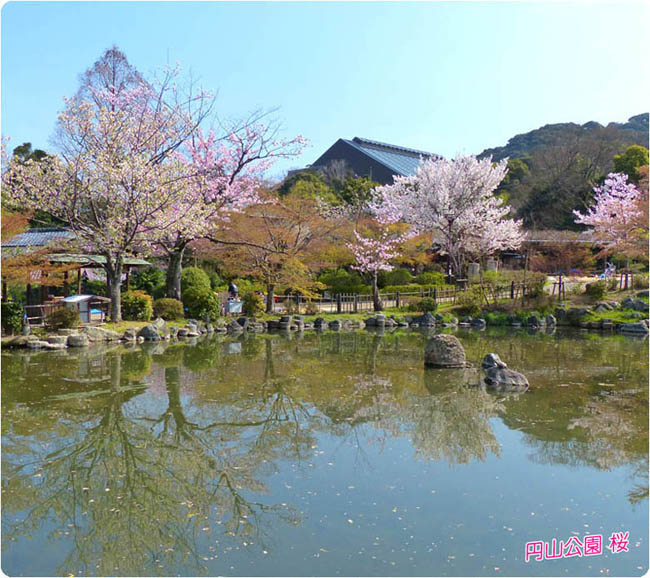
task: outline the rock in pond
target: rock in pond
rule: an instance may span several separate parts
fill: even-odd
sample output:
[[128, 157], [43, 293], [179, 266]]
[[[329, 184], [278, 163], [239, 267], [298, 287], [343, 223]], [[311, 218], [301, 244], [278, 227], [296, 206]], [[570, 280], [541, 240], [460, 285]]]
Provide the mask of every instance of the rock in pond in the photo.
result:
[[118, 333], [105, 329], [98, 327], [89, 326], [83, 328], [81, 332], [87, 336], [90, 342], [101, 342], [118, 341], [122, 338]]
[[490, 353], [483, 358], [481, 366], [485, 371], [485, 383], [488, 388], [502, 392], [510, 391], [511, 392], [522, 392], [527, 390], [529, 386], [527, 378], [523, 374], [507, 368], [506, 363], [501, 360], [498, 354]]
[[87, 336], [83, 334], [72, 334], [74, 335], [69, 335], [67, 339], [67, 343], [68, 347], [85, 347], [89, 346], [89, 341]]
[[459, 368], [467, 366], [466, 357], [464, 349], [458, 338], [452, 335], [441, 334], [434, 336], [427, 341], [425, 349], [425, 365], [430, 367], [445, 368]]

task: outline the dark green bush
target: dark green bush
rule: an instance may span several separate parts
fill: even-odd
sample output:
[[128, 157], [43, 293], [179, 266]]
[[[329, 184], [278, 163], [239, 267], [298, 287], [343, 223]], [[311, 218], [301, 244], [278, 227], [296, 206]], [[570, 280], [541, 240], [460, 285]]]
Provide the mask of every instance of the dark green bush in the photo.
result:
[[88, 295], [107, 296], [108, 291], [106, 282], [98, 280], [84, 280], [82, 286], [82, 293]]
[[433, 313], [437, 311], [438, 305], [436, 301], [432, 298], [424, 298], [409, 305], [408, 308], [409, 311], [418, 312], [429, 312]]
[[181, 301], [171, 298], [161, 298], [153, 301], [153, 313], [156, 318], [159, 317], [165, 320], [172, 320], [183, 319], [184, 315], [184, 309], [183, 304]]
[[213, 271], [209, 273], [210, 286], [213, 291], [218, 291], [218, 289], [224, 285], [224, 281], [218, 273]]
[[318, 281], [324, 284], [329, 292], [333, 294], [345, 293], [358, 294], [365, 294], [370, 293], [370, 287], [365, 284], [359, 273], [355, 271], [349, 272], [343, 269], [339, 269], [334, 271], [326, 271], [319, 276]]
[[181, 274], [181, 295], [187, 290], [191, 288], [200, 288], [211, 292], [211, 285], [209, 276], [204, 270], [198, 267], [186, 267]]
[[264, 312], [264, 302], [263, 298], [259, 295], [252, 291], [248, 291], [242, 295], [242, 299], [243, 303], [242, 308], [243, 313], [248, 316], [255, 316], [260, 314]]
[[383, 293], [393, 293], [397, 291], [401, 293], [410, 293], [421, 294], [424, 292], [425, 294], [432, 293], [434, 289], [441, 290], [454, 289], [454, 286], [450, 285], [444, 285], [440, 286], [432, 285], [420, 285], [414, 283], [406, 285], [390, 285], [385, 287], [380, 291]]
[[78, 327], [81, 323], [81, 319], [78, 310], [66, 306], [62, 306], [52, 311], [53, 312], [46, 318], [46, 326], [53, 329], [65, 329]]
[[153, 301], [151, 296], [141, 290], [128, 291], [122, 294], [122, 315], [125, 320], [146, 321], [151, 320], [153, 313]]
[[186, 310], [186, 316], [190, 318], [202, 320], [206, 318], [214, 320], [219, 316], [220, 310], [220, 305], [217, 296], [212, 292], [210, 288], [191, 286], [183, 291], [182, 297], [184, 306]]
[[607, 286], [606, 281], [602, 280], [587, 284], [585, 287], [585, 294], [592, 298], [592, 299], [597, 300], [604, 298], [607, 292]]
[[156, 267], [151, 266], [134, 272], [131, 277], [131, 288], [135, 290], [141, 290], [155, 298], [163, 297], [166, 283], [166, 277], [164, 272]]
[[446, 277], [443, 273], [437, 272], [424, 272], [419, 275], [415, 278], [415, 282], [419, 285], [442, 286], [446, 284]]
[[1, 303], [2, 330], [8, 334], [14, 334], [20, 332], [22, 327], [23, 313], [23, 306], [19, 303], [12, 301], [7, 301]]
[[403, 285], [411, 283], [413, 277], [409, 270], [402, 268], [397, 268], [390, 271], [381, 271], [378, 276], [378, 287], [382, 288], [391, 285]]

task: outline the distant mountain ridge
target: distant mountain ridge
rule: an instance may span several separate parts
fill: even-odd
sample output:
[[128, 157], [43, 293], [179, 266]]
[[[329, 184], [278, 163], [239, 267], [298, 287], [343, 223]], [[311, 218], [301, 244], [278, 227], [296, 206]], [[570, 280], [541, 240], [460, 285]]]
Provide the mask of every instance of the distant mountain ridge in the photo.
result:
[[610, 122], [606, 127], [594, 121], [590, 121], [582, 125], [574, 123], [565, 123], [549, 124], [523, 134], [519, 134], [511, 138], [505, 146], [486, 149], [478, 156], [482, 158], [490, 155], [496, 161], [506, 158], [521, 158], [531, 155], [538, 149], [554, 145], [568, 138], [580, 137], [586, 133], [592, 136], [598, 136], [610, 141], [615, 140], [628, 145], [637, 144], [648, 148], [649, 122], [649, 113], [643, 113], [631, 117], [624, 123]]

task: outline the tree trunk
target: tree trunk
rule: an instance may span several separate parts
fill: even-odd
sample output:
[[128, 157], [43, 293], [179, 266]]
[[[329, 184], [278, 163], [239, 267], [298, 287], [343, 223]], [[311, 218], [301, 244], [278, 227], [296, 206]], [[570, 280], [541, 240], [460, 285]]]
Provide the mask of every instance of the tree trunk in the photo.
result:
[[374, 312], [383, 311], [383, 305], [381, 301], [377, 284], [377, 271], [374, 271], [372, 279], [372, 289]]
[[169, 260], [166, 275], [166, 297], [181, 300], [181, 284], [182, 262], [185, 248], [185, 244], [175, 246], [169, 256]]
[[274, 299], [274, 284], [273, 284], [268, 283], [267, 286], [266, 312], [267, 313], [272, 313], [273, 311]]
[[115, 263], [108, 259], [105, 268], [108, 288], [111, 301], [110, 318], [112, 322], [119, 322], [122, 320], [121, 313], [121, 279], [123, 264], [121, 256], [116, 258]]

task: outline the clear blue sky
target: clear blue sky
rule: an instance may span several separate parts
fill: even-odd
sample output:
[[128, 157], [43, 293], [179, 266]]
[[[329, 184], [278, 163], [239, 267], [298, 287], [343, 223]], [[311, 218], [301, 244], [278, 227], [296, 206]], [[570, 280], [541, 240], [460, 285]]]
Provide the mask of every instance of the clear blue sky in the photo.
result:
[[11, 137], [10, 147], [27, 141], [46, 149], [64, 96], [75, 94], [79, 74], [91, 66], [107, 47], [115, 43], [144, 74], [176, 60], [200, 79], [204, 87], [217, 90], [220, 116], [237, 117], [256, 108], [278, 107], [285, 135], [304, 134], [312, 143], [300, 158], [278, 165], [272, 175], [312, 162], [338, 138], [359, 136], [452, 156], [458, 152], [477, 153], [488, 147], [501, 145], [516, 134], [554, 122], [621, 121], [649, 109], [650, 85], [647, 58], [650, 2], [617, 2], [605, 3], [371, 3], [229, 3], [153, 2], [133, 3], [9, 2], [2, 7], [2, 134]]

